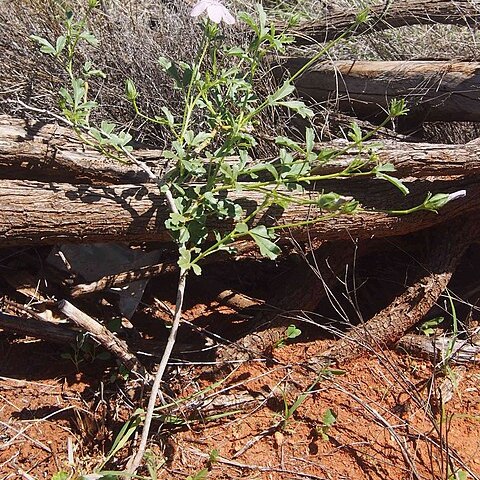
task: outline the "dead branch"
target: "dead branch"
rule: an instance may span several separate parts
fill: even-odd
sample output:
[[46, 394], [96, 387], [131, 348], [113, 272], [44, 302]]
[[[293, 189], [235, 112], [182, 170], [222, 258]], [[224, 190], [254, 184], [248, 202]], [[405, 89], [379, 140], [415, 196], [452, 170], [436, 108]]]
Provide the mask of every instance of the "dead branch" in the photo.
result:
[[332, 361], [340, 364], [352, 360], [369, 348], [376, 348], [391, 347], [411, 328], [422, 319], [435, 304], [447, 285], [466, 248], [474, 241], [474, 233], [477, 229], [476, 220], [455, 222], [451, 225], [445, 225], [431, 232], [432, 247], [423, 266], [423, 271], [412, 284], [387, 307], [368, 321], [353, 328], [330, 349], [318, 357], [310, 359], [311, 366], [319, 370]]
[[83, 334], [63, 324], [55, 324], [51, 322], [42, 321], [24, 316], [20, 317], [0, 312], [0, 329], [17, 334], [37, 338], [64, 345], [70, 345], [75, 344], [78, 338]]
[[296, 313], [304, 311], [308, 312], [313, 311], [328, 292], [329, 287], [349, 262], [353, 261], [355, 245], [352, 241], [328, 243], [317, 250], [314, 255], [314, 259], [308, 258], [299, 260], [289, 273], [287, 278], [281, 278], [272, 290], [275, 294], [264, 306], [259, 308], [251, 321], [250, 328], [253, 332], [228, 345], [218, 348], [216, 355], [217, 360], [220, 364], [235, 361], [245, 361], [252, 358], [261, 357], [270, 352], [285, 336], [285, 327], [292, 322], [291, 316]]
[[[395, 175], [402, 177], [414, 177], [418, 179], [428, 177], [447, 177], [461, 175], [475, 175], [480, 173], [480, 142], [476, 140], [469, 142], [464, 145], [454, 145], [402, 142], [387, 140], [383, 140], [380, 144], [376, 142], [366, 143], [362, 152], [352, 149], [324, 164], [313, 167], [313, 174], [329, 174], [338, 172], [346, 168], [355, 158], [366, 163], [360, 170], [372, 167], [373, 163], [368, 161], [367, 152], [374, 153], [374, 160], [381, 164], [392, 164], [395, 168]], [[324, 148], [334, 148], [340, 150], [347, 147], [347, 141], [335, 141], [328, 144], [316, 144], [316, 151], [320, 151]]]
[[411, 355], [429, 359], [435, 364], [441, 363], [449, 363], [463, 365], [471, 363], [480, 363], [480, 345], [478, 341], [473, 338], [464, 339], [454, 338], [450, 336], [438, 336], [428, 337], [425, 335], [409, 334], [402, 337], [397, 344], [397, 349], [404, 351]]
[[[339, 110], [363, 118], [371, 118], [384, 119], [390, 101], [395, 98], [404, 98], [416, 121], [480, 121], [480, 99], [478, 94], [480, 87], [480, 62], [429, 61], [338, 61], [317, 63], [295, 81], [295, 85], [300, 95], [321, 102], [332, 101]], [[300, 69], [308, 60], [304, 58], [291, 58], [285, 62], [284, 66], [291, 74]]]
[[143, 366], [137, 358], [130, 350], [127, 344], [122, 340], [112, 334], [108, 329], [67, 301], [62, 299], [57, 305], [59, 310], [83, 330], [87, 332], [106, 349], [116, 357], [130, 370], [140, 373], [144, 371]]
[[[71, 130], [51, 124], [29, 123], [23, 120], [0, 114], [0, 178], [16, 180], [35, 180], [43, 182], [51, 182], [104, 185], [125, 183], [136, 184], [149, 183], [151, 179], [138, 167], [129, 163], [123, 164], [116, 160], [104, 157], [95, 150], [84, 147]], [[385, 140], [381, 142], [367, 142], [361, 152], [351, 148], [343, 141], [316, 144], [316, 151], [331, 149], [345, 153], [325, 164], [314, 166], [314, 174], [326, 174], [338, 172], [343, 169], [355, 159], [360, 160], [371, 166], [369, 154], [374, 150], [378, 164], [390, 163], [395, 166], [399, 175], [420, 177], [433, 176], [474, 175], [480, 171], [480, 144], [476, 141], [463, 145], [449, 145], [422, 143], [411, 143]], [[168, 168], [168, 161], [164, 159], [160, 150], [135, 150], [135, 156], [146, 162], [151, 169], [160, 174]]]
[[[40, 122], [33, 122], [14, 118], [7, 115], [0, 115], [0, 177], [8, 179], [34, 179], [42, 181], [56, 181], [74, 183], [94, 183], [98, 184], [121, 183], [144, 183], [150, 181], [146, 173], [137, 166], [127, 162], [122, 163], [116, 159], [105, 157], [93, 148], [84, 145], [71, 129], [52, 124], [47, 124]], [[162, 155], [162, 150], [136, 150], [135, 156], [146, 163], [154, 172], [160, 174], [168, 168], [168, 162]]]
[[[465, 26], [476, 26], [480, 21], [480, 8], [476, 3], [468, 0], [458, 0], [454, 2], [450, 0], [425, 0], [421, 1], [409, 0], [390, 2], [385, 8], [385, 2], [369, 7], [369, 20], [365, 23], [358, 25], [351, 34], [356, 35], [406, 26], [415, 25], [447, 24]], [[307, 44], [313, 42], [325, 42], [335, 39], [354, 26], [359, 9], [343, 10], [334, 9], [324, 18], [310, 22], [306, 22], [292, 28], [290, 33], [294, 34], [297, 44]]]
[[135, 281], [148, 279], [167, 273], [179, 271], [176, 265], [172, 263], [161, 263], [153, 265], [142, 267], [138, 269], [128, 271], [102, 277], [98, 280], [87, 284], [81, 284], [77, 285], [71, 289], [70, 293], [73, 298], [101, 291], [110, 288], [116, 288], [125, 286]]

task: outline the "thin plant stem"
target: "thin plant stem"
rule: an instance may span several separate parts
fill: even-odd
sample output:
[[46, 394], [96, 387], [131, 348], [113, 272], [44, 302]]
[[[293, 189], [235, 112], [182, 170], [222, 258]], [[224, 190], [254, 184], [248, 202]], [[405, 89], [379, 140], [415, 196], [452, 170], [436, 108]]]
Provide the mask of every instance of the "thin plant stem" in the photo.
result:
[[168, 363], [172, 351], [176, 341], [176, 337], [181, 319], [188, 270], [181, 270], [178, 282], [176, 304], [173, 322], [164, 352], [156, 373], [154, 381], [150, 395], [144, 422], [140, 444], [128, 470], [128, 473], [133, 475], [139, 467], [142, 461], [146, 448], [157, 397], [160, 389], [160, 385]]

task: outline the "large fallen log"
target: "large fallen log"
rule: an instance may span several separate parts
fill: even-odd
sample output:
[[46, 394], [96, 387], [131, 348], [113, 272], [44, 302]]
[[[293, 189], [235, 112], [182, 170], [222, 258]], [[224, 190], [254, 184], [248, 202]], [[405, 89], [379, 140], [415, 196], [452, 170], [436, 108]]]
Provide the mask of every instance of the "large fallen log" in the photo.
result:
[[[13, 180], [0, 180], [0, 245], [52, 244], [68, 242], [101, 242], [124, 241], [128, 242], [143, 241], [170, 242], [170, 237], [163, 224], [169, 215], [169, 209], [164, 198], [153, 184], [135, 185], [102, 186], [76, 185]], [[447, 192], [463, 188], [467, 189], [467, 197], [448, 204], [437, 215], [430, 212], [420, 212], [414, 215], [396, 216], [377, 211], [365, 211], [352, 215], [334, 215], [309, 205], [293, 204], [285, 209], [273, 206], [259, 218], [253, 219], [253, 226], [259, 221], [267, 225], [291, 225], [297, 222], [312, 221], [308, 227], [288, 229], [283, 235], [292, 236], [301, 241], [308, 239], [331, 240], [378, 237], [407, 234], [449, 220], [460, 214], [476, 211], [480, 206], [480, 183], [474, 178], [468, 180], [446, 183]], [[393, 188], [386, 182], [371, 182], [381, 188], [376, 191], [364, 180], [354, 188], [367, 200], [385, 205], [392, 195]], [[252, 211], [264, 198], [263, 194], [251, 192], [232, 193], [230, 198], [237, 200], [248, 211]], [[226, 221], [212, 221], [210, 226], [222, 232], [231, 228]], [[421, 197], [432, 185], [428, 181], [426, 185], [418, 185]], [[318, 197], [317, 191], [305, 194], [307, 198]], [[350, 191], [346, 183], [344, 188]]]
[[[33, 179], [47, 182], [51, 181], [75, 183], [94, 183], [99, 184], [122, 183], [144, 183], [149, 181], [149, 176], [137, 166], [100, 155], [97, 150], [85, 146], [71, 129], [52, 124], [46, 124], [35, 121], [31, 122], [6, 115], [0, 115], [0, 177], [7, 179]], [[138, 158], [148, 163], [155, 173], [163, 171], [168, 165], [160, 150], [138, 150], [134, 153]]]
[[[415, 117], [415, 121], [480, 121], [480, 62], [422, 61], [337, 61], [317, 63], [297, 79], [295, 84], [300, 95], [320, 102], [333, 101], [341, 111], [348, 112], [361, 118], [385, 118], [385, 111], [393, 98], [404, 98]], [[291, 58], [286, 61], [284, 66], [291, 74], [297, 71], [309, 60], [304, 58]]]
[[[356, 35], [406, 26], [415, 25], [448, 24], [473, 27], [480, 22], [480, 6], [473, 0], [426, 0], [422, 1], [412, 0], [404, 0], [392, 2], [384, 2], [369, 7], [369, 19], [352, 30], [351, 35]], [[360, 9], [341, 10], [333, 8], [327, 12], [326, 17], [312, 22], [305, 22], [292, 28], [291, 33], [295, 36], [296, 44], [306, 44], [314, 42], [324, 42], [332, 40], [338, 37], [348, 30], [355, 27], [356, 19]]]
[[[148, 175], [135, 165], [123, 163], [100, 155], [96, 150], [84, 147], [71, 130], [51, 124], [30, 123], [24, 120], [0, 114], [0, 178], [16, 180], [36, 180], [44, 182], [72, 183], [106, 185], [111, 184], [140, 183], [149, 183]], [[328, 174], [340, 171], [346, 167], [353, 159], [368, 160], [370, 151], [375, 150], [377, 163], [390, 163], [395, 166], [399, 175], [420, 177], [435, 176], [472, 175], [480, 172], [480, 143], [475, 141], [464, 145], [445, 145], [437, 144], [385, 141], [381, 142], [366, 142], [361, 154], [355, 149], [351, 149], [335, 159], [325, 164], [318, 165], [313, 171], [317, 174]], [[154, 171], [161, 173], [169, 167], [168, 160], [163, 157], [161, 150], [135, 150], [135, 156], [149, 165]], [[328, 149], [343, 150], [348, 146], [345, 141], [316, 144], [316, 150]]]

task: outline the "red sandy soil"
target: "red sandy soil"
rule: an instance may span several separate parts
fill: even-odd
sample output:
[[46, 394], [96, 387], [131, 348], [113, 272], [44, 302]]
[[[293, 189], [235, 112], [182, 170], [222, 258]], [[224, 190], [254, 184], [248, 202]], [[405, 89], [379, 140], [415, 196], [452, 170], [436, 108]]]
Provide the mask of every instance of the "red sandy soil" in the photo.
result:
[[[345, 366], [345, 374], [321, 380], [308, 395], [288, 421], [283, 423], [284, 401], [290, 406], [309, 385], [306, 371], [301, 367], [305, 359], [325, 348], [325, 340], [306, 344], [295, 344], [276, 349], [274, 363], [249, 362], [239, 366], [214, 392], [233, 386], [229, 394], [249, 393], [257, 399], [251, 404], [245, 404], [241, 411], [217, 420], [208, 418], [200, 409], [177, 426], [157, 423], [153, 431], [154, 444], [151, 457], [160, 478], [185, 479], [205, 469], [206, 479], [348, 479], [355, 480], [480, 478], [480, 368], [468, 367], [456, 388], [453, 398], [442, 409], [432, 408], [434, 387], [424, 381], [432, 378], [432, 368], [428, 362], [416, 360], [403, 353], [383, 352], [359, 359]], [[139, 389], [136, 382], [111, 381], [112, 367], [98, 360], [77, 370], [71, 361], [62, 358], [58, 347], [42, 342], [29, 343], [0, 335], [0, 479], [47, 479], [60, 470], [76, 475], [92, 473], [101, 463], [122, 423], [134, 410]], [[176, 367], [171, 380], [169, 394], [179, 397], [190, 394], [214, 383], [204, 372], [204, 367]], [[131, 451], [127, 446], [106, 468], [121, 469]], [[324, 427], [322, 418], [328, 408], [334, 413], [337, 421], [329, 428]], [[467, 472], [467, 476], [449, 476], [457, 469]], [[212, 450], [218, 450], [218, 456], [209, 461]]]

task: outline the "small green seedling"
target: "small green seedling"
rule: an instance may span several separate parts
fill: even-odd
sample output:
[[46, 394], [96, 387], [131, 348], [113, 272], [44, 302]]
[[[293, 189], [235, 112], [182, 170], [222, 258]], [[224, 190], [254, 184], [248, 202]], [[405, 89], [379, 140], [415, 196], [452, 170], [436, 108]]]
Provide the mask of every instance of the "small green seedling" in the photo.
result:
[[301, 335], [302, 331], [294, 325], [292, 324], [287, 327], [287, 328], [284, 333], [284, 334], [281, 339], [280, 339], [276, 342], [275, 347], [279, 347], [284, 346], [287, 341], [290, 340], [294, 339]]
[[461, 469], [460, 469], [455, 472], [449, 475], [448, 480], [468, 480], [468, 476], [467, 472]]
[[440, 324], [444, 322], [444, 317], [440, 316], [441, 317], [436, 317], [432, 319], [428, 320], [421, 324], [420, 328], [420, 332], [427, 336], [429, 336], [433, 335], [436, 331]]
[[202, 469], [192, 476], [189, 476], [185, 479], [188, 480], [205, 480], [207, 477], [208, 473], [208, 469], [207, 468], [203, 468], [205, 469]]
[[337, 415], [329, 408], [324, 413], [322, 420], [322, 425], [317, 427], [316, 430], [319, 435], [323, 441], [328, 441], [329, 437], [328, 433], [331, 427], [336, 423], [337, 419]]
[[51, 480], [66, 480], [69, 478], [69, 474], [68, 473], [64, 471], [61, 471], [56, 473], [52, 476]]

